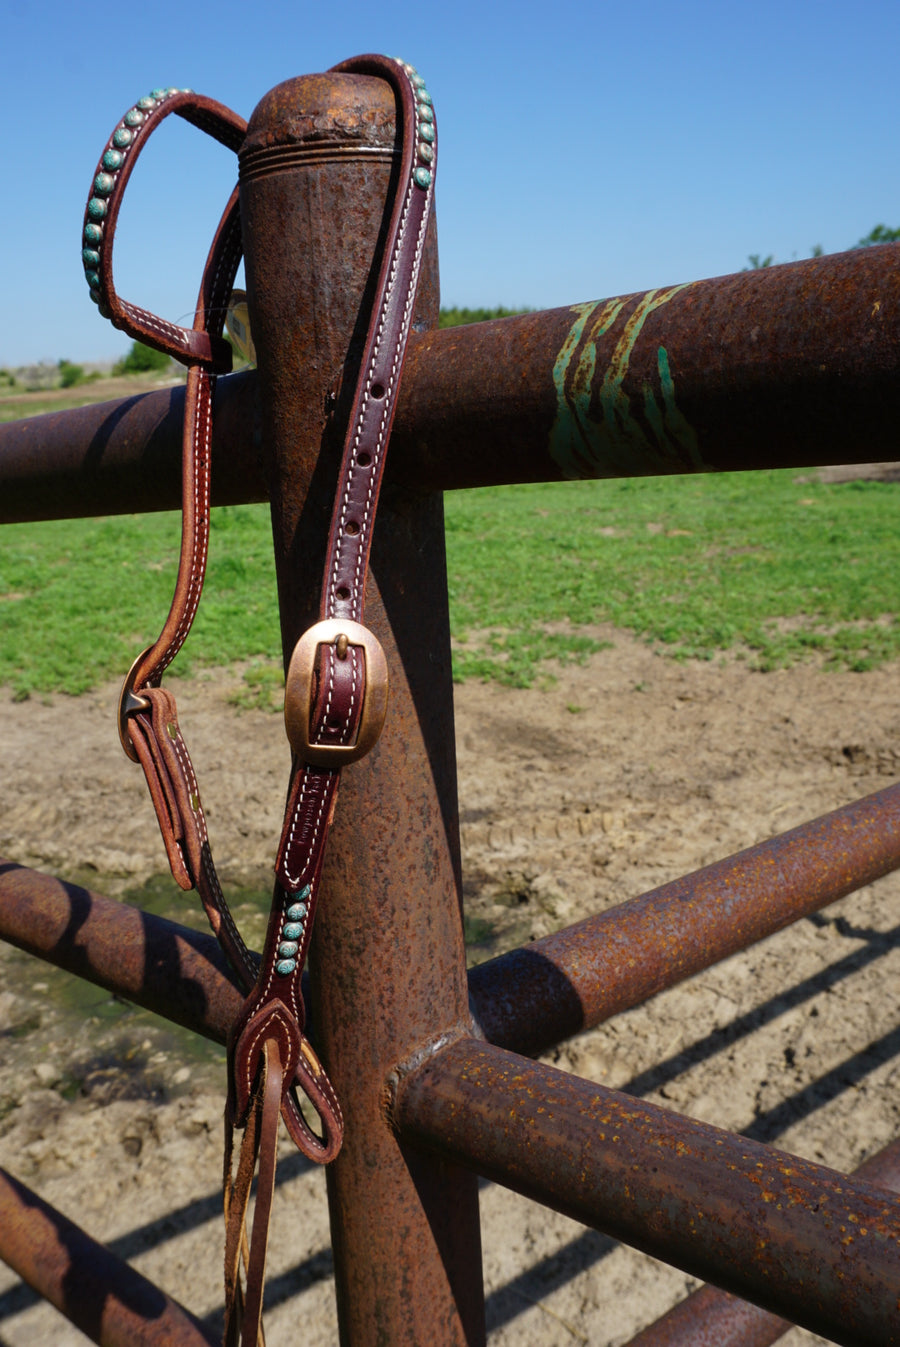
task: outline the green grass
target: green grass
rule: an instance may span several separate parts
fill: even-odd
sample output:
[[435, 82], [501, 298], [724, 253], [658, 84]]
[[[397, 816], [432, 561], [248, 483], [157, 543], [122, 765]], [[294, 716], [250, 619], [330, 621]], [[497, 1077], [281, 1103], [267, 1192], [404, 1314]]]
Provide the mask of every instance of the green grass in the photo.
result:
[[[177, 572], [181, 515], [170, 513], [6, 526], [0, 533], [0, 684], [9, 684], [17, 697], [57, 690], [78, 694], [106, 677], [125, 673], [138, 652], [156, 638], [167, 613]], [[188, 673], [193, 665], [227, 665], [234, 661], [277, 657], [280, 647], [275, 583], [268, 512], [263, 507], [227, 507], [213, 511], [206, 589], [187, 645], [172, 672]]]
[[[894, 484], [858, 481], [834, 486], [796, 480], [796, 473], [784, 471], [518, 487], [447, 497], [450, 588], [461, 675], [491, 676], [516, 685], [532, 681], [537, 663], [558, 646], [569, 657], [580, 655], [584, 638], [578, 625], [606, 621], [658, 643], [674, 656], [707, 658], [730, 650], [769, 670], [815, 653], [833, 667], [865, 670], [900, 654], [900, 626], [896, 621], [900, 551], [900, 492]], [[564, 624], [561, 634], [549, 638], [546, 621]]]
[[0, 400], [0, 423], [12, 422], [51, 412], [62, 411], [97, 403], [97, 391], [86, 389], [84, 393], [72, 393], [64, 397], [55, 396], [49, 397], [41, 390], [35, 390], [26, 398], [17, 396], [15, 400]]
[[[446, 499], [448, 562], [457, 678], [483, 677], [522, 687], [554, 671], [554, 660], [582, 660], [602, 644], [592, 626], [603, 622], [634, 632], [676, 657], [711, 658], [724, 651], [766, 670], [812, 656], [831, 668], [865, 670], [900, 655], [900, 626], [896, 619], [900, 542], [900, 488], [893, 484], [861, 481], [835, 485], [799, 481], [789, 472], [555, 484], [454, 493]], [[167, 611], [176, 572], [179, 518], [171, 514], [8, 526], [0, 534], [0, 680], [20, 696], [56, 690], [78, 693], [105, 677], [124, 674], [137, 652], [156, 637]], [[239, 704], [277, 704], [279, 639], [268, 514], [264, 507], [231, 507], [214, 511], [207, 585], [180, 667], [250, 662]]]

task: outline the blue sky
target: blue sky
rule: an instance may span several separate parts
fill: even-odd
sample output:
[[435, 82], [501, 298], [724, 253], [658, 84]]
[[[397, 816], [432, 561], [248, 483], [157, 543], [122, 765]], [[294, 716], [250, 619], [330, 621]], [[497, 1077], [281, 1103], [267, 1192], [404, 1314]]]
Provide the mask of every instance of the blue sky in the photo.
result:
[[[112, 127], [130, 104], [154, 85], [190, 85], [247, 115], [272, 85], [370, 49], [401, 54], [425, 74], [436, 105], [441, 147], [437, 200], [444, 303], [549, 307], [740, 270], [750, 253], [773, 254], [779, 262], [808, 256], [813, 245], [841, 251], [880, 222], [900, 226], [900, 2], [801, 2], [569, 0], [474, 0], [283, 5], [257, 0], [85, 7], [39, 0], [4, 0], [0, 84], [4, 132], [0, 154], [7, 237], [0, 366], [56, 359], [103, 360], [122, 354], [129, 344], [90, 305], [79, 265], [82, 212], [95, 161]], [[233, 156], [172, 117], [145, 153], [128, 189], [117, 261], [120, 293], [174, 319], [192, 309], [205, 248], [237, 170]]]

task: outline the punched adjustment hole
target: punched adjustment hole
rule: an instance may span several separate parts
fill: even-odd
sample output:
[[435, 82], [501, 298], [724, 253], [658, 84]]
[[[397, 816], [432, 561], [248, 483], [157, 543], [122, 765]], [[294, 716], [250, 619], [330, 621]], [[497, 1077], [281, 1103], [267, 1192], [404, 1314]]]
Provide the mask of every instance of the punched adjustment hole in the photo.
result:
[[350, 591], [349, 587], [345, 585], [342, 585], [337, 588], [336, 593], [337, 598], [342, 601], [346, 601], [350, 596]]
[[352, 520], [347, 522], [345, 527], [345, 531], [348, 535], [357, 536], [360, 530], [359, 522]]
[[370, 393], [373, 399], [380, 400], [385, 396], [385, 388], [383, 384], [379, 382], [374, 382], [370, 388]]
[[372, 460], [370, 454], [363, 450], [357, 457], [357, 464], [362, 467], [366, 467], [370, 465]]

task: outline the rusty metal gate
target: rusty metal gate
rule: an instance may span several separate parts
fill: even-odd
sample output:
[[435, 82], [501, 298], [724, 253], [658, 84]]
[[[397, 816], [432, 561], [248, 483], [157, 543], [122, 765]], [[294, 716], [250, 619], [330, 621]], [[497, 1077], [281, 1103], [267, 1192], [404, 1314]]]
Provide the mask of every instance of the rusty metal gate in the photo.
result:
[[[342, 1342], [347, 1344], [477, 1344], [485, 1338], [477, 1185], [482, 1174], [712, 1283], [634, 1339], [635, 1344], [769, 1344], [795, 1322], [843, 1344], [898, 1342], [900, 1199], [900, 1145], [887, 1148], [854, 1179], [538, 1063], [531, 1058], [900, 866], [900, 785], [888, 789], [465, 973], [442, 493], [457, 486], [896, 459], [895, 397], [900, 356], [900, 273], [892, 245], [460, 329], [437, 331], [438, 255], [432, 231], [375, 541], [368, 611], [391, 664], [392, 714], [376, 752], [347, 771], [326, 869], [308, 990], [318, 1045], [347, 1111], [346, 1144], [327, 1174]], [[333, 456], [322, 452], [325, 396], [339, 370], [359, 357], [355, 323], [373, 271], [391, 156], [378, 131], [390, 109], [378, 81], [335, 75], [280, 85], [256, 109], [241, 170], [242, 222], [258, 369], [218, 383], [213, 476], [214, 504], [271, 500], [285, 655], [312, 620], [330, 506]], [[15, 945], [221, 1042], [241, 997], [214, 940], [14, 864], [0, 864], [0, 934]], [[165, 391], [0, 428], [0, 518], [7, 521], [168, 508], [178, 505], [181, 392]], [[198, 1344], [209, 1340], [197, 1321], [8, 1175], [0, 1175], [0, 1257], [99, 1343]], [[657, 417], [631, 416], [652, 390]], [[677, 406], [661, 357], [677, 369]]]

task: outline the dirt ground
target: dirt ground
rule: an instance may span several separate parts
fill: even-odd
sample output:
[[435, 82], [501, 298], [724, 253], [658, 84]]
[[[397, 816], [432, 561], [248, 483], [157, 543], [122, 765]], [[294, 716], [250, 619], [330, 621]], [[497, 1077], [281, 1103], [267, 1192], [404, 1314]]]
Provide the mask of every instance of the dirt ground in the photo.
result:
[[[599, 631], [614, 643], [582, 668], [561, 669], [550, 688], [516, 691], [471, 683], [457, 689], [456, 710], [467, 904], [481, 938], [475, 959], [545, 933], [884, 786], [899, 773], [900, 735], [896, 667], [865, 674], [832, 674], [807, 665], [784, 673], [757, 674], [738, 661], [677, 664], [621, 632]], [[900, 1132], [898, 1041], [900, 930], [894, 913], [900, 882], [892, 876], [561, 1048], [549, 1060], [575, 1072], [844, 1170], [853, 1167]], [[155, 1020], [5, 948], [0, 956], [0, 1162], [201, 1316], [220, 1315], [221, 1219], [219, 1214], [222, 1066], [216, 1050], [189, 1046]], [[163, 870], [162, 848], [140, 774], [122, 758], [110, 715], [117, 691], [109, 686], [83, 698], [0, 702], [0, 855], [58, 873], [85, 877], [103, 892], [138, 886]], [[694, 1285], [688, 1277], [489, 1184], [481, 1192], [490, 1347], [620, 1344]], [[232, 710], [225, 699], [240, 675], [219, 673], [178, 684], [179, 714], [200, 774], [220, 870], [242, 884], [238, 912], [252, 914], [252, 892], [265, 893], [288, 761], [280, 716]], [[323, 1177], [286, 1146], [280, 1174], [267, 1298], [270, 1347], [296, 1342], [301, 1321], [305, 1347], [337, 1341]], [[83, 1340], [4, 1269], [0, 1273], [0, 1345], [74, 1344]], [[172, 884], [148, 883], [145, 894], [170, 912]], [[789, 1347], [819, 1340], [794, 1330]]]

